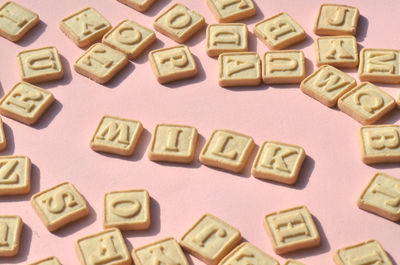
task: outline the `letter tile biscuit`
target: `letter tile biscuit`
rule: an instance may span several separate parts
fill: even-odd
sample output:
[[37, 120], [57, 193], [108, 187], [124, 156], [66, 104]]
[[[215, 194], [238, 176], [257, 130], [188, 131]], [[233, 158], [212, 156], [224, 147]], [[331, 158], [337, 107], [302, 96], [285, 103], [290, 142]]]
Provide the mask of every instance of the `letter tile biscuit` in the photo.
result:
[[153, 24], [155, 29], [161, 33], [165, 35], [179, 43], [183, 43], [184, 42], [201, 29], [202, 29], [205, 24], [205, 21], [203, 16], [181, 4], [174, 4], [166, 11], [156, 18]]
[[238, 173], [243, 170], [254, 147], [254, 142], [252, 138], [243, 134], [227, 130], [214, 130], [201, 152], [199, 158], [200, 162], [208, 166], [219, 168]]
[[271, 180], [287, 184], [294, 184], [297, 180], [298, 175], [306, 155], [304, 149], [299, 146], [288, 144], [272, 141], [267, 141], [262, 144], [253, 163], [251, 171], [253, 176], [262, 179]]
[[247, 242], [244, 242], [238, 246], [234, 249], [219, 262], [219, 265], [246, 265], [250, 264], [255, 265], [279, 265], [279, 262], [259, 249], [253, 245]]
[[0, 196], [5, 195], [9, 195], [26, 194], [30, 192], [31, 162], [29, 158], [25, 156], [0, 156]]
[[386, 218], [393, 221], [397, 221], [400, 220], [400, 179], [381, 173], [376, 173], [369, 182], [367, 186], [365, 187], [357, 201], [358, 207], [362, 209], [376, 214]]
[[296, 22], [286, 13], [281, 12], [269, 18], [263, 20], [257, 23], [254, 27], [254, 33], [260, 40], [266, 44], [269, 49], [274, 50], [278, 50], [283, 49], [289, 46], [299, 42], [306, 38], [306, 34], [302, 27]]
[[294, 50], [287, 50], [285, 51], [269, 51], [264, 54], [262, 65], [262, 79], [265, 84], [277, 84], [300, 83], [304, 79], [306, 74], [305, 67], [305, 63], [304, 54], [302, 51]]
[[64, 74], [60, 59], [57, 49], [54, 47], [45, 47], [43, 48], [35, 49], [23, 51], [17, 54], [17, 61], [21, 78], [24, 82], [34, 83], [54, 80], [61, 79], [64, 75]]
[[112, 229], [107, 229], [95, 234], [94, 234], [78, 239], [75, 244], [75, 249], [80, 261], [81, 265], [130, 265], [132, 262], [131, 258], [121, 233], [118, 228], [110, 228]]
[[43, 259], [39, 261], [32, 263], [28, 264], [31, 265], [62, 265], [59, 260], [55, 257], [49, 257], [44, 259]]
[[355, 35], [356, 33], [359, 16], [359, 12], [358, 8], [351, 6], [346, 5], [330, 4], [322, 4], [319, 9], [318, 16], [313, 30], [315, 34], [320, 35]]
[[153, 71], [156, 77], [157, 81], [161, 84], [192, 77], [197, 75], [197, 67], [193, 57], [188, 47], [184, 45], [181, 45], [172, 47], [154, 50], [149, 53], [149, 60]]
[[383, 83], [400, 83], [400, 60], [399, 58], [400, 54], [400, 50], [381, 49], [363, 48], [360, 53], [360, 62], [358, 70], [359, 79], [362, 81], [378, 82]]
[[103, 36], [102, 42], [107, 45], [128, 55], [128, 59], [133, 59], [139, 55], [156, 40], [156, 35], [153, 31], [133, 21], [129, 20], [124, 20]]
[[338, 106], [340, 110], [352, 117], [363, 125], [375, 123], [377, 121], [384, 115], [396, 107], [396, 103], [394, 99], [388, 94], [374, 85], [368, 82], [363, 82], [351, 90], [341, 97], [338, 101]]
[[75, 71], [84, 76], [98, 83], [102, 84], [107, 82], [124, 67], [125, 67], [128, 62], [127, 55], [104, 44], [100, 43], [96, 43], [89, 48], [74, 64]]
[[77, 12], [63, 19], [59, 24], [60, 29], [79, 47], [85, 47], [102, 38], [105, 33], [111, 29], [111, 24], [99, 13], [93, 7], [88, 7]]
[[30, 125], [34, 124], [50, 106], [54, 102], [54, 97], [52, 93], [46, 90], [36, 86], [30, 84], [25, 82], [20, 82], [15, 85], [9, 92], [0, 99], [0, 114], [21, 122]]
[[373, 240], [369, 240], [361, 243], [346, 247], [336, 250], [333, 258], [334, 262], [338, 265], [362, 265], [373, 264], [388, 265], [392, 265], [392, 263], [387, 255], [385, 251], [382, 247], [377, 241]]
[[234, 22], [246, 18], [254, 16], [256, 10], [252, 0], [207, 0], [207, 4], [208, 6], [219, 23]]
[[236, 23], [224, 23], [222, 24], [212, 24], [207, 27], [206, 38], [206, 53], [210, 56], [215, 57], [222, 53], [229, 52], [239, 52], [248, 50], [248, 33], [246, 24]]
[[120, 2], [140, 12], [144, 12], [156, 1], [154, 0], [117, 0]]
[[198, 135], [196, 128], [189, 126], [184, 125], [162, 124], [158, 124], [155, 128], [150, 145], [149, 149], [148, 154], [149, 159], [153, 161], [178, 162], [179, 163], [191, 163], [194, 158]]
[[1, 118], [0, 119], [0, 152], [6, 149], [7, 145], [6, 138], [5, 136], [3, 122]]
[[20, 238], [23, 225], [22, 219], [18, 216], [4, 215], [0, 215], [0, 257], [8, 257], [17, 255], [19, 251], [20, 243]]
[[132, 255], [135, 265], [152, 265], [156, 264], [173, 265], [189, 265], [185, 255], [177, 241], [173, 238], [167, 238], [136, 248], [132, 251]]
[[93, 150], [112, 153], [121, 155], [128, 156], [132, 155], [137, 142], [141, 135], [143, 128], [141, 122], [134, 120], [126, 119], [105, 115], [100, 121], [90, 142], [90, 146]]
[[48, 189], [35, 194], [31, 198], [31, 203], [34, 209], [49, 231], [54, 231], [72, 222], [82, 218], [89, 214], [89, 209], [84, 198], [82, 196], [72, 184], [65, 182]]
[[16, 42], [21, 38], [33, 27], [39, 22], [39, 16], [35, 13], [9, 0], [0, 7], [0, 36], [1, 36], [11, 41]]
[[350, 90], [356, 86], [356, 80], [350, 76], [332, 66], [328, 65], [324, 65], [319, 67], [316, 71], [304, 79], [301, 83], [300, 87], [303, 92], [308, 95], [317, 100], [328, 107], [332, 107], [336, 106], [338, 99]]
[[290, 259], [289, 259], [283, 264], [286, 265], [304, 265], [304, 264], [296, 260]]
[[233, 249], [237, 245], [241, 242], [241, 235], [239, 231], [216, 217], [209, 214], [205, 214], [182, 236], [180, 244], [184, 249], [207, 264], [210, 265], [215, 265]]
[[223, 87], [236, 86], [256, 86], [260, 84], [261, 80], [261, 60], [256, 52], [236, 52], [234, 53], [226, 53], [220, 54], [218, 59], [219, 69], [219, 85]]
[[317, 38], [314, 42], [314, 46], [316, 57], [316, 62], [318, 66], [324, 65], [328, 64], [337, 67], [350, 68], [357, 67], [359, 62], [357, 44], [356, 40], [354, 36], [335, 36], [333, 37], [321, 37]]
[[400, 127], [397, 125], [372, 125], [361, 127], [359, 133], [359, 141], [362, 161], [367, 164], [383, 163], [392, 162], [400, 162]]
[[283, 254], [297, 250], [311, 247], [318, 246], [320, 242], [320, 237], [311, 215], [305, 206], [301, 206], [275, 212], [265, 215], [263, 222], [266, 230], [271, 241], [274, 251], [278, 254]]
[[145, 190], [128, 190], [124, 191], [114, 191], [104, 194], [103, 211], [103, 224], [104, 228], [116, 227], [122, 230], [144, 230], [149, 228], [151, 222], [150, 219], [150, 201], [148, 192]]

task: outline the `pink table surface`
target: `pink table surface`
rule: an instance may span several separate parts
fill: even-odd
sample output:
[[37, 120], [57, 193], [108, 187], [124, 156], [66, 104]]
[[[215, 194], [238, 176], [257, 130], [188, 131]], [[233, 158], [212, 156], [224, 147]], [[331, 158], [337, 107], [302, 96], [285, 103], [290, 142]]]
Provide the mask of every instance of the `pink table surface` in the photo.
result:
[[[396, 263], [400, 262], [400, 225], [357, 208], [355, 199], [377, 170], [400, 178], [399, 164], [368, 166], [361, 162], [357, 137], [359, 123], [335, 108], [331, 109], [302, 93], [297, 85], [264, 85], [246, 88], [220, 88], [217, 83], [217, 60], [205, 54], [205, 28], [186, 42], [195, 57], [200, 72], [196, 78], [160, 85], [155, 79], [147, 58], [148, 50], [176, 45], [174, 41], [157, 32], [157, 41], [143, 54], [129, 63], [127, 67], [106, 85], [100, 85], [76, 73], [73, 69], [73, 62], [85, 52], [62, 33], [57, 24], [61, 19], [87, 6], [93, 6], [114, 25], [125, 19], [131, 19], [149, 27], [157, 15], [176, 1], [158, 0], [144, 15], [114, 0], [70, 0], [66, 1], [38, 0], [17, 0], [21, 4], [38, 13], [42, 21], [17, 44], [0, 37], [0, 54], [2, 66], [0, 71], [1, 95], [8, 91], [20, 78], [16, 62], [16, 54], [23, 50], [53, 45], [59, 50], [65, 72], [64, 79], [38, 84], [53, 93], [57, 100], [36, 125], [30, 127], [8, 118], [3, 118], [8, 145], [2, 155], [28, 155], [32, 161], [32, 190], [28, 195], [0, 197], [0, 214], [19, 214], [24, 222], [20, 253], [14, 258], [0, 258], [1, 264], [25, 264], [50, 255], [57, 256], [63, 264], [79, 264], [73, 245], [78, 238], [102, 230], [102, 199], [105, 192], [116, 190], [144, 188], [150, 192], [152, 224], [150, 230], [123, 232], [129, 250], [168, 236], [179, 238], [205, 212], [212, 213], [240, 230], [244, 238], [283, 263], [288, 258], [295, 258], [306, 264], [333, 264], [332, 257], [336, 249], [370, 239], [378, 240]], [[262, 224], [264, 214], [298, 205], [306, 205], [313, 215], [322, 238], [320, 247], [281, 256], [275, 254]], [[48, 232], [30, 205], [29, 198], [35, 193], [65, 181], [73, 183], [90, 204], [90, 216], [54, 233]], [[361, 13], [357, 34], [358, 48], [365, 47], [399, 49], [400, 1], [386, 1], [364, 0], [336, 2], [357, 6]], [[259, 180], [251, 176], [250, 167], [260, 144], [266, 140], [276, 140], [303, 146], [307, 154], [297, 185], [289, 186]], [[249, 50], [256, 51], [261, 55], [269, 49], [252, 33], [255, 23], [282, 11], [289, 13], [304, 28], [308, 35], [305, 41], [290, 48], [304, 50], [308, 75], [316, 69], [313, 42], [316, 36], [312, 31], [318, 8], [323, 1], [259, 0], [256, 4], [256, 15], [243, 21], [249, 28]], [[244, 172], [240, 174], [234, 174], [204, 166], [198, 162], [198, 155], [206, 140], [214, 129], [230, 129], [252, 136], [257, 145]], [[194, 163], [187, 165], [151, 162], [146, 156], [153, 129], [157, 123], [171, 123], [192, 125], [198, 129], [200, 136]], [[89, 141], [100, 118], [105, 114], [140, 120], [145, 128], [133, 156], [127, 158], [91, 151]], [[208, 24], [218, 23], [204, 1], [179, 0], [186, 6], [201, 13]], [[398, 123], [400, 112], [396, 109], [379, 122], [387, 124]], [[397, 85], [378, 84], [388, 93], [397, 98], [400, 94]], [[204, 263], [187, 254], [190, 264], [199, 265]], [[357, 69], [345, 71], [357, 78]]]

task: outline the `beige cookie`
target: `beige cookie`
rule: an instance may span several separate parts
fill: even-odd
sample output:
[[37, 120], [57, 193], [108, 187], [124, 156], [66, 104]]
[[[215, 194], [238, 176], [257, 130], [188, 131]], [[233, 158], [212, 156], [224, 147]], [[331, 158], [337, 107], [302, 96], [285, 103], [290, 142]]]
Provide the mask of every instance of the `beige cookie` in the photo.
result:
[[287, 184], [294, 184], [297, 180], [298, 175], [306, 155], [304, 149], [299, 146], [273, 141], [266, 141], [261, 146], [253, 163], [251, 171], [253, 176], [262, 179], [271, 180]]
[[290, 259], [289, 259], [283, 264], [286, 265], [306, 265], [296, 260]]
[[153, 31], [133, 21], [129, 20], [124, 20], [103, 36], [102, 42], [107, 45], [128, 55], [128, 59], [133, 59], [139, 55], [156, 40], [156, 35]]
[[148, 152], [148, 156], [150, 160], [155, 161], [159, 161], [183, 163], [191, 163], [194, 158], [197, 141], [198, 136], [197, 129], [193, 127], [184, 125], [162, 124], [158, 124], [155, 128], [149, 148]]
[[399, 58], [400, 54], [400, 50], [383, 49], [363, 48], [360, 53], [360, 62], [358, 70], [359, 79], [362, 81], [378, 82], [383, 83], [400, 83], [400, 60]]
[[305, 77], [306, 73], [305, 69], [305, 65], [304, 52], [297, 50], [286, 50], [284, 51], [269, 51], [265, 53], [263, 57], [262, 68], [262, 79], [265, 84], [281, 84], [300, 83]]
[[181, 45], [172, 47], [154, 50], [149, 53], [149, 58], [150, 64], [158, 82], [162, 84], [177, 80], [189, 78], [197, 75], [197, 67], [193, 57], [188, 47], [184, 45]]
[[316, 62], [318, 66], [325, 65], [331, 65], [336, 67], [349, 68], [357, 67], [359, 62], [357, 44], [356, 40], [354, 36], [334, 36], [332, 37], [321, 37], [317, 38], [314, 42], [314, 46], [316, 57]]
[[20, 245], [20, 241], [21, 233], [23, 225], [22, 219], [18, 216], [4, 215], [0, 215], [0, 257], [8, 257], [17, 255], [19, 251]]
[[311, 215], [305, 206], [300, 206], [275, 212], [265, 215], [263, 220], [264, 226], [270, 239], [274, 251], [278, 254], [282, 254], [306, 248], [317, 246], [320, 244], [320, 237]]
[[93, 150], [112, 153], [121, 155], [128, 156], [132, 155], [135, 147], [140, 137], [143, 130], [141, 122], [134, 120], [127, 119], [105, 115], [100, 121], [90, 141], [90, 146]]
[[33, 263], [28, 264], [30, 265], [61, 265], [60, 261], [55, 257], [48, 257]]
[[1, 98], [0, 103], [0, 114], [21, 122], [30, 125], [34, 124], [50, 106], [53, 102], [55, 100], [53, 94], [47, 90], [41, 88], [30, 84], [25, 82], [20, 82], [15, 85], [8, 93]]
[[219, 262], [218, 265], [232, 265], [230, 264], [245, 265], [249, 264], [256, 265], [279, 265], [279, 262], [259, 249], [253, 245], [247, 242], [243, 242], [243, 243], [236, 247]]
[[369, 164], [381, 163], [396, 162], [400, 162], [400, 126], [396, 125], [371, 125], [361, 127], [359, 133], [359, 141], [361, 156], [363, 162]]
[[116, 74], [125, 67], [128, 62], [128, 58], [125, 54], [106, 45], [101, 43], [97, 43], [93, 45], [80, 57], [77, 60], [74, 64], [75, 71], [84, 76], [98, 83], [102, 84], [107, 82]]
[[84, 198], [82, 196], [72, 184], [65, 182], [48, 189], [35, 194], [31, 198], [31, 204], [38, 215], [49, 231], [54, 231], [72, 222], [82, 218], [89, 214], [89, 209]]
[[220, 23], [233, 22], [250, 17], [254, 16], [256, 10], [252, 0], [207, 0], [207, 4], [210, 9], [215, 17]]
[[17, 61], [21, 78], [24, 82], [34, 83], [54, 80], [61, 79], [64, 75], [63, 69], [57, 49], [54, 47], [46, 47], [42, 48], [22, 51], [17, 54]]
[[111, 229], [107, 229], [95, 234], [94, 234], [78, 239], [75, 244], [75, 249], [80, 261], [81, 265], [98, 265], [102, 264], [117, 265], [130, 265], [132, 261], [122, 235], [118, 228], [112, 228]]
[[396, 107], [396, 103], [394, 99], [388, 94], [374, 85], [368, 82], [363, 82], [339, 98], [338, 102], [338, 106], [340, 110], [347, 114], [359, 122], [364, 125], [368, 124], [372, 124], [379, 120], [381, 117]]
[[181, 4], [174, 4], [166, 11], [160, 15], [156, 18], [153, 24], [155, 29], [161, 33], [165, 35], [179, 43], [183, 43], [184, 42], [201, 29], [202, 29], [205, 24], [205, 21], [203, 16]]
[[303, 92], [308, 95], [317, 100], [328, 107], [332, 107], [336, 106], [338, 99], [351, 89], [356, 86], [356, 80], [350, 76], [332, 66], [328, 65], [325, 65], [320, 67], [313, 73], [307, 77], [301, 82], [300, 87]]
[[390, 259], [378, 241], [372, 240], [363, 242], [336, 250], [333, 258], [334, 262], [338, 265], [370, 264], [393, 265]]
[[318, 16], [315, 24], [313, 30], [315, 34], [320, 35], [355, 35], [356, 33], [359, 16], [359, 12], [358, 8], [351, 6], [346, 5], [330, 4], [322, 4], [319, 9]]
[[4, 131], [4, 128], [2, 119], [0, 117], [0, 152], [6, 149], [7, 145], [6, 138]]
[[122, 230], [144, 230], [149, 228], [151, 222], [150, 219], [150, 201], [148, 192], [145, 190], [127, 190], [123, 191], [115, 191], [109, 192], [104, 195], [103, 208], [103, 224], [104, 228], [116, 227]]
[[233, 249], [237, 245], [241, 242], [241, 235], [239, 231], [213, 215], [205, 214], [182, 236], [180, 243], [181, 246], [187, 251], [204, 262], [209, 265], [215, 265]]
[[120, 2], [140, 12], [144, 12], [157, 0], [117, 0]]
[[253, 30], [255, 35], [271, 50], [278, 50], [283, 49], [289, 46], [304, 40], [306, 38], [306, 34], [302, 27], [286, 13], [282, 12], [263, 20], [259, 22], [255, 25]]
[[30, 186], [31, 170], [31, 162], [29, 158], [25, 156], [0, 156], [0, 195], [9, 195], [26, 194], [30, 192], [31, 184]]
[[39, 16], [35, 13], [23, 7], [12, 1], [8, 1], [3, 4], [0, 8], [0, 36], [1, 36], [11, 41], [16, 42], [21, 38], [33, 27], [39, 22]]
[[199, 158], [200, 162], [208, 166], [210, 166], [223, 169], [237, 173], [242, 172], [255, 145], [252, 138], [246, 135], [228, 130], [214, 130], [201, 152]]
[[236, 52], [234, 53], [224, 53], [220, 54], [218, 59], [219, 69], [219, 85], [223, 87], [238, 86], [256, 86], [260, 84], [261, 80], [261, 60], [256, 52]]
[[59, 24], [60, 29], [79, 47], [85, 47], [102, 38], [105, 33], [111, 29], [111, 25], [98, 11], [91, 7], [88, 7], [77, 12], [63, 19]]
[[206, 51], [207, 55], [214, 57], [222, 53], [229, 52], [239, 52], [248, 50], [248, 34], [247, 25], [240, 23], [224, 23], [220, 24], [212, 24], [207, 27], [206, 38]]

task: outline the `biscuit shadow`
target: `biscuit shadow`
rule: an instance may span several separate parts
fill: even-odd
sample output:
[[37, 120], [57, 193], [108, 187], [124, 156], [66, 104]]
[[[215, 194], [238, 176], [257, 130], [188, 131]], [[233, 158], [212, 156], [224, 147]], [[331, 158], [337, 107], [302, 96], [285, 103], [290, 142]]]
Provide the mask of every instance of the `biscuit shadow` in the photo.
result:
[[258, 22], [264, 18], [264, 14], [257, 4], [256, 1], [253, 1], [254, 6], [255, 8], [255, 12], [254, 16], [242, 19], [238, 21], [233, 22], [236, 23], [244, 23], [248, 25], [248, 24], [252, 24]]
[[184, 44], [190, 47], [191, 47], [195, 46], [206, 39], [206, 29], [208, 26], [208, 24], [206, 22], [205, 25], [198, 31], [194, 33], [194, 35], [189, 38]]
[[132, 61], [136, 64], [143, 64], [148, 63], [148, 56], [150, 51], [163, 48], [165, 44], [164, 43], [164, 42], [157, 38], [152, 44], [143, 51], [140, 55], [135, 58], [130, 61]]
[[261, 80], [260, 84], [255, 86], [226, 86], [224, 87], [220, 86], [221, 88], [234, 92], [240, 92], [255, 91], [259, 91], [268, 89], [271, 85], [266, 84]]
[[390, 260], [392, 263], [392, 265], [398, 265], [398, 264], [390, 254], [391, 253], [389, 253], [385, 251], [385, 252], [388, 256]]
[[128, 61], [127, 65], [112, 78], [111, 79], [111, 80], [105, 83], [104, 86], [110, 88], [115, 88], [119, 86], [124, 80], [128, 78], [129, 75], [134, 71], [135, 67], [133, 63], [129, 61]]
[[356, 38], [358, 42], [363, 41], [364, 41], [367, 35], [368, 28], [369, 26], [369, 22], [367, 18], [365, 16], [361, 15], [359, 17], [356, 34]]
[[309, 59], [305, 57], [305, 68], [306, 76], [305, 78], [314, 72], [314, 63]]
[[38, 86], [43, 88], [47, 89], [59, 86], [65, 86], [71, 83], [72, 79], [71, 67], [69, 62], [63, 55], [59, 54], [60, 59], [64, 74], [62, 78], [57, 80], [54, 80], [46, 82], [39, 83]]
[[30, 45], [38, 39], [46, 29], [47, 28], [47, 24], [41, 20], [40, 20], [37, 25], [36, 25], [26, 33], [26, 35], [16, 42], [19, 45], [23, 47], [29, 46]]
[[21, 263], [26, 261], [29, 255], [32, 238], [32, 233], [33, 235], [32, 229], [25, 223], [23, 223], [23, 225], [20, 240], [19, 251], [17, 255], [13, 257], [0, 257], [0, 264], [21, 264]]
[[196, 55], [192, 54], [193, 57], [197, 68], [197, 75], [193, 77], [187, 78], [182, 80], [172, 81], [171, 83], [163, 84], [165, 86], [171, 88], [175, 88], [184, 87], [188, 85], [198, 83], [204, 81], [206, 78], [206, 74], [202, 65], [200, 62], [200, 61]]
[[297, 43], [286, 48], [284, 49], [295, 50], [301, 50], [313, 44], [314, 43], [314, 39], [312, 39], [306, 32], [306, 36], [305, 39]]
[[[256, 35], [254, 34], [248, 34], [248, 51], [252, 51], [257, 53], [258, 55], [258, 51], [257, 49], [258, 45], [258, 41], [257, 41], [258, 39]], [[261, 57], [259, 53], [260, 58], [264, 57], [263, 56], [263, 54], [261, 54]]]
[[397, 168], [399, 167], [399, 163], [397, 162], [390, 162], [388, 163], [384, 163], [370, 164], [366, 164], [366, 165], [378, 170], [391, 169]]
[[63, 105], [56, 99], [55, 99], [51, 106], [50, 105], [49, 109], [44, 112], [42, 116], [36, 124], [32, 126], [33, 128], [38, 129], [42, 129], [47, 128], [52, 120], [54, 120], [54, 119], [61, 110], [63, 107]]
[[[190, 254], [186, 251], [183, 251], [184, 254], [187, 260], [189, 265], [195, 265], [194, 260], [193, 262], [193, 258], [194, 258], [200, 261], [200, 260]], [[179, 243], [179, 240], [178, 241]]]
[[1, 84], [1, 81], [0, 84], [0, 97], [3, 97], [5, 94], [4, 90]]
[[396, 124], [400, 119], [400, 113], [397, 109], [396, 111], [396, 106], [395, 109], [386, 114], [374, 124]]
[[7, 124], [3, 121], [3, 125], [4, 133], [6, 141], [6, 146], [5, 150], [1, 152], [1, 155], [11, 155], [14, 153], [15, 149], [15, 142], [12, 128]]
[[[153, 3], [145, 12], [142, 13], [148, 16], [152, 17], [159, 14], [160, 11], [168, 7], [166, 6], [173, 0], [158, 0], [157, 3]], [[135, 9], [132, 10], [136, 11]], [[138, 10], [137, 12], [139, 12]]]

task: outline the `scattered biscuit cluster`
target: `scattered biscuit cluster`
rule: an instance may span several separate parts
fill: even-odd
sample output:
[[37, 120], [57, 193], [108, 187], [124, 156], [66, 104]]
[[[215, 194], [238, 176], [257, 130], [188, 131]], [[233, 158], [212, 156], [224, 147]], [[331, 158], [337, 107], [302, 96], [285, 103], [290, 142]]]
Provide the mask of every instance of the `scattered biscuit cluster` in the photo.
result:
[[[220, 86], [258, 86], [262, 81], [266, 84], [297, 83], [304, 93], [330, 107], [338, 105], [339, 109], [364, 125], [358, 132], [362, 161], [368, 164], [400, 161], [400, 127], [396, 125], [372, 125], [396, 106], [396, 100], [370, 82], [400, 83], [399, 50], [363, 48], [359, 55], [355, 36], [359, 14], [358, 8], [344, 5], [326, 4], [320, 6], [314, 32], [322, 37], [315, 39], [316, 64], [321, 67], [306, 77], [304, 52], [297, 50], [281, 50], [306, 39], [306, 33], [292, 17], [283, 12], [259, 22], [254, 26], [254, 34], [271, 49], [260, 58], [256, 52], [248, 51], [248, 32], [246, 24], [233, 22], [255, 15], [255, 6], [251, 0], [207, 0], [207, 5], [220, 23], [207, 26], [206, 54], [218, 58]], [[74, 248], [82, 265], [130, 265], [133, 260], [136, 265], [173, 264], [189, 265], [182, 248], [209, 265], [248, 264], [280, 265], [277, 261], [248, 242], [242, 243], [242, 236], [238, 230], [211, 214], [205, 214], [177, 241], [173, 238], [167, 238], [136, 248], [129, 254], [121, 230], [144, 230], [150, 227], [150, 195], [145, 189], [110, 191], [103, 196], [103, 231], [78, 239]], [[88, 7], [60, 20], [60, 29], [79, 47], [90, 47], [74, 63], [75, 71], [99, 83], [106, 83], [130, 61], [148, 48], [156, 39], [155, 32], [131, 20], [125, 20], [114, 27], [94, 8]], [[53, 46], [19, 52], [17, 59], [21, 80], [0, 99], [0, 114], [29, 125], [35, 123], [55, 99], [51, 92], [31, 84], [63, 78], [64, 73], [57, 49]], [[307, 207], [298, 206], [266, 214], [262, 220], [275, 252], [281, 254], [320, 245], [319, 232]], [[73, 184], [65, 182], [41, 191], [30, 198], [32, 206], [49, 231], [54, 231], [88, 215], [88, 203]], [[253, 162], [251, 172], [254, 177], [289, 184], [295, 184], [306, 155], [304, 149], [297, 145], [268, 140], [262, 144]], [[233, 131], [220, 129], [213, 132], [200, 152], [199, 161], [205, 165], [233, 172], [241, 172], [246, 165], [255, 145], [252, 137]], [[159, 124], [154, 129], [148, 151], [149, 160], [179, 163], [191, 163], [194, 159], [198, 136], [197, 129], [189, 125]], [[141, 121], [105, 115], [100, 121], [90, 141], [92, 150], [126, 156], [132, 155], [143, 130]], [[356, 202], [360, 208], [394, 221], [400, 220], [400, 179], [376, 172]], [[148, 58], [157, 80], [162, 83], [193, 77], [197, 74], [196, 62], [187, 46], [180, 45], [151, 51]], [[204, 27], [205, 23], [203, 16], [181, 4], [173, 4], [154, 20], [154, 28], [178, 43], [183, 43]], [[0, 196], [30, 193], [31, 162], [27, 156], [2, 156], [0, 160]], [[0, 7], [0, 36], [16, 42], [39, 22], [39, 15], [13, 2], [7, 2]], [[337, 265], [349, 265], [392, 264], [385, 251], [377, 241], [371, 240], [336, 250], [334, 260]], [[15, 256], [18, 252], [23, 222], [19, 216], [0, 215], [0, 256]], [[155, 0], [118, 0], [142, 13], [146, 10]], [[337, 68], [357, 68], [361, 84]], [[53, 256], [30, 265], [60, 265], [60, 261]], [[6, 148], [6, 141], [0, 119], [0, 150]], [[297, 261], [288, 259], [284, 265], [302, 265]]]

